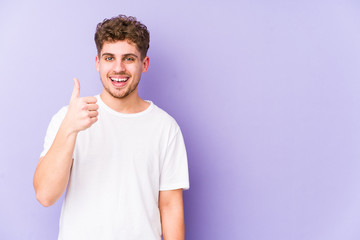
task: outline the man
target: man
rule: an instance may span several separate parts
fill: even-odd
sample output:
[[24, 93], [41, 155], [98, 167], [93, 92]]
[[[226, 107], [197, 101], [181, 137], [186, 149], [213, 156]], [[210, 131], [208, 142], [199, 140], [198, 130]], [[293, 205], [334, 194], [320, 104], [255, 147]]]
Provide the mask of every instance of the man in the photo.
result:
[[120, 16], [105, 20], [97, 25], [95, 40], [98, 52], [95, 61], [103, 86], [101, 94], [94, 97], [79, 97], [80, 85], [78, 80], [74, 78], [74, 89], [68, 106], [64, 107], [52, 118], [46, 134], [44, 146], [34, 177], [34, 186], [38, 201], [45, 206], [50, 206], [56, 202], [67, 189], [62, 208], [59, 227], [59, 240], [104, 240], [108, 239], [141, 240], [160, 240], [162, 234], [165, 240], [184, 239], [184, 225], [182, 191], [189, 188], [187, 160], [183, 138], [179, 127], [173, 118], [150, 101], [145, 101], [138, 96], [138, 84], [142, 74], [148, 70], [149, 60], [147, 53], [149, 46], [149, 33], [146, 27], [134, 18], [121, 15]]

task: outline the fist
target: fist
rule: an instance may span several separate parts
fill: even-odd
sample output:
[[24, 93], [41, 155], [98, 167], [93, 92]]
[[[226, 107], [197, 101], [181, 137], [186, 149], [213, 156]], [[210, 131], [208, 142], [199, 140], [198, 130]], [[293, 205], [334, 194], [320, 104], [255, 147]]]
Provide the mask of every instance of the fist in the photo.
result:
[[78, 133], [80, 131], [84, 130], [88, 128], [92, 125], [98, 120], [97, 115], [98, 117], [98, 105], [96, 104], [97, 100], [95, 97], [79, 97], [80, 93], [80, 84], [78, 79], [74, 77], [74, 87], [70, 101], [68, 110], [65, 119], [70, 131]]

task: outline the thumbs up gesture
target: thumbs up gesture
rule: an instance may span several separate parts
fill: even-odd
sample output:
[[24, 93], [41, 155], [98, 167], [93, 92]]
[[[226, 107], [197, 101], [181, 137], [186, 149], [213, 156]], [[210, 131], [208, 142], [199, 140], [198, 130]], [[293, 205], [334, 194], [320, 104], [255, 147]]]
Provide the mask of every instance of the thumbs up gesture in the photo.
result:
[[97, 115], [98, 117], [98, 105], [96, 104], [97, 100], [95, 97], [80, 97], [80, 84], [78, 79], [74, 77], [74, 87], [70, 101], [68, 110], [64, 120], [65, 122], [65, 119], [70, 132], [74, 132], [77, 133], [88, 128], [92, 125], [98, 120]]

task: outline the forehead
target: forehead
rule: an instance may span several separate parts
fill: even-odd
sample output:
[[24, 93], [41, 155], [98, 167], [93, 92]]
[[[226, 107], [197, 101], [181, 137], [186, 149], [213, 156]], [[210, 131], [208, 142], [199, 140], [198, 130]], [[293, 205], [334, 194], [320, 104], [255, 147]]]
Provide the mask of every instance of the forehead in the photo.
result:
[[123, 40], [121, 41], [110, 42], [108, 41], [104, 42], [104, 43], [101, 50], [101, 55], [105, 53], [108, 53], [116, 55], [133, 54], [140, 56], [140, 52], [138, 50], [136, 46], [133, 42], [127, 40]]

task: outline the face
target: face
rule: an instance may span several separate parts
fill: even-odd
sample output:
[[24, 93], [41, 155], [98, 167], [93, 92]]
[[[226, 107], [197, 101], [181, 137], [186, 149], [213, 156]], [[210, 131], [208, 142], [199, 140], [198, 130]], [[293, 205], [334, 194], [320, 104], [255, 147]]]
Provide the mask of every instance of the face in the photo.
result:
[[141, 60], [141, 54], [137, 49], [135, 44], [129, 41], [125, 40], [123, 41], [109, 42], [105, 42], [100, 53], [96, 58], [96, 68], [100, 75], [103, 86], [103, 94], [106, 94], [114, 98], [122, 99], [132, 95], [138, 95], [137, 88], [142, 73], [147, 71], [149, 64], [149, 58], [147, 57]]

